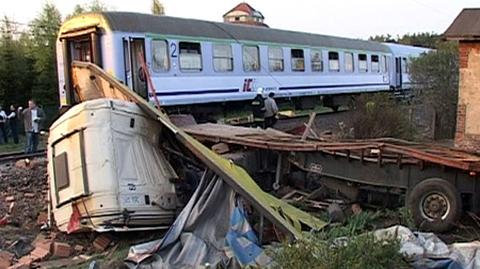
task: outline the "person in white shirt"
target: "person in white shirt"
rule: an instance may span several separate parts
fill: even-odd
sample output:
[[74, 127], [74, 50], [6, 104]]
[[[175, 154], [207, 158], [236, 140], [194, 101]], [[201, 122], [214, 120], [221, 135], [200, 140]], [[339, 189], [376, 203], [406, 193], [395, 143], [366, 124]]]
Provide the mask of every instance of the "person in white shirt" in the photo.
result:
[[268, 96], [264, 102], [265, 104], [265, 112], [264, 117], [265, 115], [265, 128], [271, 128], [276, 123], [277, 119], [278, 108], [275, 100], [274, 99], [274, 93], [270, 92]]
[[38, 144], [39, 140], [39, 135], [41, 128], [41, 124], [45, 118], [43, 110], [37, 106], [34, 100], [29, 100], [28, 104], [28, 108], [23, 111], [24, 126], [27, 138], [26, 140], [25, 153], [32, 153], [37, 151]]
[[0, 135], [2, 138], [1, 144], [2, 143], [8, 143], [8, 140], [6, 126], [7, 116], [5, 112], [1, 106], [0, 107]]
[[7, 115], [9, 125], [14, 143], [17, 144], [19, 143], [18, 130], [18, 116], [17, 111], [14, 105], [12, 105], [11, 104], [10, 109], [8, 116]]

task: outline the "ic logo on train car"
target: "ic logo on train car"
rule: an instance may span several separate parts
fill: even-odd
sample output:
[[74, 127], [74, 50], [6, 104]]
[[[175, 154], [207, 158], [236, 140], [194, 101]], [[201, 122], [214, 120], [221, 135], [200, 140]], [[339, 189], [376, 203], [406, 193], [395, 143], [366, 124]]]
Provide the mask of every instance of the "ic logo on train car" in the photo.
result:
[[252, 90], [253, 82], [253, 78], [246, 78], [245, 80], [244, 78], [243, 90], [241, 91], [246, 92], [251, 92]]

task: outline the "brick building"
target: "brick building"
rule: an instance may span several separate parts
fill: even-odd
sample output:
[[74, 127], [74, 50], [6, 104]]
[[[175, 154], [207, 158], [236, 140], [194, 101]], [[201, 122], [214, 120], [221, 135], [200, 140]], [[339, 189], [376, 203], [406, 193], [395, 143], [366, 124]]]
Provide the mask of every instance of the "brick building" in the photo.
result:
[[459, 62], [460, 60], [459, 95], [457, 117], [457, 125], [455, 139], [455, 146], [472, 151], [480, 152], [480, 7], [473, 9], [464, 9], [453, 22], [444, 34], [444, 37], [448, 40], [459, 41]]
[[265, 27], [269, 27], [264, 22], [264, 18], [263, 14], [259, 11], [255, 9], [246, 2], [242, 2], [229, 11], [223, 15], [224, 22], [229, 23], [245, 24], [249, 25]]

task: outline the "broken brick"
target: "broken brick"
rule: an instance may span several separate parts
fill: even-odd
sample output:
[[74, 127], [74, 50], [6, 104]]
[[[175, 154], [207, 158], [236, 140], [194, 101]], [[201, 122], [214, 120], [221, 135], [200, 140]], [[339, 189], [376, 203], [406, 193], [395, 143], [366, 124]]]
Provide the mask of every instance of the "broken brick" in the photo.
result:
[[46, 249], [42, 247], [36, 247], [30, 254], [31, 258], [32, 256], [33, 261], [40, 261], [46, 259], [51, 253], [49, 249]]
[[14, 256], [15, 255], [6, 251], [0, 251], [0, 269], [4, 269], [8, 268], [11, 264], [11, 262]]
[[82, 252], [84, 250], [84, 246], [80, 245], [75, 245], [74, 248], [75, 251], [78, 252]]
[[35, 242], [35, 246], [36, 248], [40, 248], [45, 250], [49, 252], [51, 252], [52, 251], [53, 241], [52, 239], [42, 239]]
[[5, 201], [9, 203], [15, 201], [15, 197], [13, 196], [7, 196], [5, 200]]
[[55, 242], [53, 245], [53, 256], [58, 257], [69, 257], [71, 254], [72, 253], [72, 249], [70, 245], [66, 243]]
[[32, 198], [36, 196], [35, 193], [24, 193], [24, 197], [27, 198]]
[[107, 235], [103, 234], [99, 236], [93, 241], [93, 245], [95, 249], [99, 251], [103, 251], [109, 246], [112, 241], [112, 239]]
[[30, 268], [30, 267], [33, 262], [33, 258], [29, 255], [21, 257], [18, 261], [18, 263], [11, 267], [17, 269], [22, 268], [20, 269], [26, 268]]
[[48, 221], [48, 214], [45, 212], [40, 212], [38, 216], [37, 217], [37, 222], [36, 220], [37, 225], [42, 225]]

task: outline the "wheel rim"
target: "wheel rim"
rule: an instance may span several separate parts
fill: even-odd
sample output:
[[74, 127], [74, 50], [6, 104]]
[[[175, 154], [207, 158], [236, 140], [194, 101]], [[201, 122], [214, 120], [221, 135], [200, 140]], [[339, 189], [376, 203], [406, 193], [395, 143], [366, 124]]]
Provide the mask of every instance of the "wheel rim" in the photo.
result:
[[420, 203], [420, 211], [423, 218], [431, 221], [440, 219], [443, 220], [449, 215], [451, 208], [450, 203], [448, 199], [444, 194], [437, 192], [430, 192], [423, 196]]

